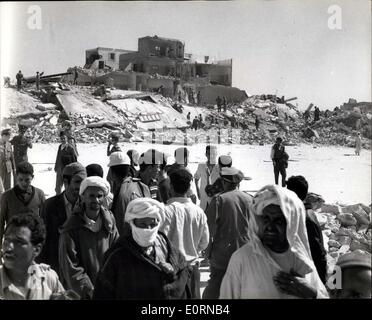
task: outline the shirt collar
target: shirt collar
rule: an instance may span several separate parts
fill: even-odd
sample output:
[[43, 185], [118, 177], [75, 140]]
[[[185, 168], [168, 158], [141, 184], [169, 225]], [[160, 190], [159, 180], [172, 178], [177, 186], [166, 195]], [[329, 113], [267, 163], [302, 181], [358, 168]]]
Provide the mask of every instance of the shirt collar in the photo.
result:
[[170, 198], [167, 202], [167, 204], [170, 204], [175, 202], [186, 203], [190, 203], [192, 202], [190, 198], [178, 197], [174, 197]]

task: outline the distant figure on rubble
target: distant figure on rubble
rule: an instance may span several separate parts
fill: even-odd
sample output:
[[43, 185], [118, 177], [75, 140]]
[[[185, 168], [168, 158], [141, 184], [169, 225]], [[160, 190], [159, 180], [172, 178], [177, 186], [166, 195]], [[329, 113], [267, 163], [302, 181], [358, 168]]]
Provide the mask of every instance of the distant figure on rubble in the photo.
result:
[[305, 121], [306, 122], [307, 122], [310, 116], [310, 114], [309, 110], [306, 110], [303, 115], [303, 117]]
[[119, 135], [116, 133], [111, 133], [109, 136], [108, 140], [107, 151], [107, 156], [109, 156], [114, 152], [120, 152], [122, 151], [118, 143], [119, 143]]
[[326, 110], [324, 114], [325, 118], [329, 118], [330, 114], [330, 110], [326, 109]]
[[276, 139], [276, 143], [272, 146], [271, 153], [271, 158], [273, 163], [274, 169], [275, 184], [278, 184], [279, 178], [279, 173], [281, 174], [282, 178], [282, 187], [286, 187], [286, 169], [288, 166], [288, 155], [285, 151], [285, 147], [282, 144], [283, 139], [281, 137], [277, 137]]
[[320, 119], [320, 111], [318, 107], [315, 107], [314, 112], [314, 122], [319, 121]]
[[187, 120], [190, 121], [191, 119], [191, 112], [188, 112], [187, 116]]
[[4, 81], [4, 85], [2, 86], [6, 87], [10, 87], [11, 86], [10, 79], [11, 81], [10, 77], [5, 76], [4, 78], [3, 76]]
[[197, 104], [200, 106], [202, 103], [202, 97], [200, 91], [198, 91], [197, 96]]
[[75, 67], [74, 70], [74, 77], [73, 84], [76, 85], [77, 84], [78, 74], [77, 67]]
[[194, 119], [195, 120], [193, 120], [191, 129], [195, 129], [196, 130], [198, 129], [199, 121], [196, 115]]
[[22, 79], [24, 78], [22, 73], [20, 69], [16, 76], [17, 84], [17, 90], [20, 91], [22, 87]]
[[223, 98], [223, 103], [222, 101], [223, 105], [223, 109], [225, 113], [227, 110], [227, 100], [225, 96]]
[[255, 122], [256, 131], [258, 131], [259, 130], [260, 122], [258, 115], [256, 115]]
[[72, 125], [70, 121], [65, 121], [65, 122], [63, 125], [62, 129], [66, 134], [68, 142], [75, 150], [76, 155], [79, 156], [79, 154], [77, 148], [76, 140], [73, 134], [72, 129]]
[[178, 95], [178, 102], [182, 102], [181, 90], [180, 92], [179, 90]]
[[36, 86], [36, 90], [39, 91], [40, 87], [40, 79], [41, 77], [44, 73], [45, 72], [39, 73], [39, 71], [37, 71], [36, 74], [35, 80]]
[[221, 110], [221, 105], [222, 101], [219, 95], [216, 100], [218, 112], [222, 111]]
[[360, 155], [361, 147], [362, 149], [362, 144], [360, 132], [358, 132], [357, 135], [355, 142], [355, 153], [358, 157]]

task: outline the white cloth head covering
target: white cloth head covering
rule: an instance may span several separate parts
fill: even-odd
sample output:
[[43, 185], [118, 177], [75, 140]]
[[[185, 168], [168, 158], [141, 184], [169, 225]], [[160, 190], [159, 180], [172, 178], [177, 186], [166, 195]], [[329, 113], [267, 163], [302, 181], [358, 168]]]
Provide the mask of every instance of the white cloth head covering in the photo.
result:
[[262, 210], [267, 206], [271, 204], [279, 205], [283, 213], [287, 223], [286, 234], [290, 249], [303, 263], [302, 269], [303, 273], [308, 273], [315, 269], [311, 256], [310, 248], [305, 224], [306, 214], [305, 209], [302, 202], [295, 193], [285, 188], [280, 187], [276, 185], [267, 185], [257, 192], [255, 196], [253, 197], [251, 205], [252, 218], [249, 225], [249, 236], [256, 252], [259, 252], [263, 250], [261, 241], [258, 237], [258, 228], [255, 216], [262, 214]]
[[133, 219], [150, 218], [154, 218], [158, 220], [160, 226], [165, 218], [164, 208], [164, 204], [157, 201], [157, 200], [149, 198], [137, 198], [129, 202], [126, 210], [125, 217], [125, 221], [130, 223]]
[[82, 195], [86, 189], [86, 188], [91, 187], [96, 187], [100, 188], [104, 191], [104, 195], [107, 196], [110, 192], [110, 186], [108, 182], [104, 179], [100, 177], [96, 176], [90, 176], [92, 177], [88, 177], [83, 180], [80, 186], [79, 193], [79, 195]]

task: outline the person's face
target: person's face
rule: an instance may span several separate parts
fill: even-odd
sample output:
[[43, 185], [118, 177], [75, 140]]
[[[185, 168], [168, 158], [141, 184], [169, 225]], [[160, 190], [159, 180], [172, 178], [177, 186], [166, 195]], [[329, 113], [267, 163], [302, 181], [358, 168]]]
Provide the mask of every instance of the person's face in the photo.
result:
[[18, 173], [16, 176], [17, 185], [19, 186], [21, 190], [26, 191], [27, 191], [30, 186], [33, 179], [33, 175], [29, 174], [22, 173]]
[[66, 187], [66, 183], [65, 185], [66, 193], [68, 193], [75, 203], [79, 196], [79, 191], [81, 183], [83, 179], [81, 176], [75, 175], [71, 178], [70, 184], [69, 182]]
[[2, 140], [2, 141], [7, 142], [10, 140], [10, 135], [3, 135], [1, 136]]
[[27, 270], [35, 258], [37, 257], [41, 250], [42, 245], [40, 244], [36, 245], [36, 246], [31, 243], [31, 231], [28, 227], [24, 226], [18, 227], [14, 226], [10, 226], [7, 230], [4, 236], [4, 240], [2, 246], [4, 266], [8, 269], [23, 270]]
[[145, 175], [149, 180], [154, 179], [157, 177], [160, 170], [160, 165], [156, 164], [152, 164], [154, 165], [148, 165], [146, 169], [145, 170]]
[[91, 211], [99, 211], [105, 197], [104, 192], [101, 188], [92, 186], [91, 186], [87, 188], [86, 189], [82, 195], [82, 200], [85, 205], [86, 208]]
[[342, 288], [339, 292], [338, 298], [345, 299], [371, 299], [371, 270], [366, 268], [353, 267], [355, 268], [350, 268], [342, 270]]
[[276, 140], [277, 145], [279, 145], [279, 147], [282, 143], [282, 141], [280, 140]]
[[144, 229], [152, 229], [159, 225], [159, 221], [158, 220], [154, 218], [150, 218], [146, 217], [147, 218], [142, 218], [134, 219], [133, 222], [134, 223], [136, 227]]
[[287, 223], [281, 209], [278, 205], [269, 205], [263, 209], [262, 215], [256, 216], [255, 215], [258, 226], [258, 235], [263, 244], [269, 248], [276, 252], [282, 252], [286, 251], [288, 247], [288, 243], [286, 235], [286, 231]]
[[66, 144], [67, 142], [67, 137], [68, 136], [64, 135], [60, 137], [60, 140], [62, 144]]

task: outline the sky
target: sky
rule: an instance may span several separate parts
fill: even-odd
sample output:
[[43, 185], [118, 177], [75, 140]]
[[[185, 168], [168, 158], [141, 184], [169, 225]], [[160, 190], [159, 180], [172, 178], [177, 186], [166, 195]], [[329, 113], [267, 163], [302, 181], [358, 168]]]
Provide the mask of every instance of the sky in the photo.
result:
[[[155, 35], [183, 40], [186, 52], [222, 59], [233, 58], [233, 85], [251, 94], [275, 94], [289, 98], [298, 97], [294, 104], [298, 104], [299, 109], [305, 109], [311, 102], [323, 109], [336, 107], [352, 98], [362, 101], [371, 101], [371, 0], [314, 0], [310, 1], [294, 0], [248, 0], [244, 1], [225, 1], [109, 2], [0, 2], [0, 33], [1, 37], [0, 58], [1, 77], [7, 75], [13, 78], [20, 69], [26, 77], [34, 75], [36, 71], [43, 71], [47, 74], [65, 72], [67, 68], [76, 65], [83, 66], [85, 62], [85, 50], [100, 46], [133, 50], [137, 50], [138, 37]], [[41, 15], [40, 29], [30, 29], [33, 13], [28, 12], [35, 5], [39, 6]], [[329, 26], [336, 25], [340, 29], [333, 29]], [[329, 9], [336, 4], [336, 11]]]

